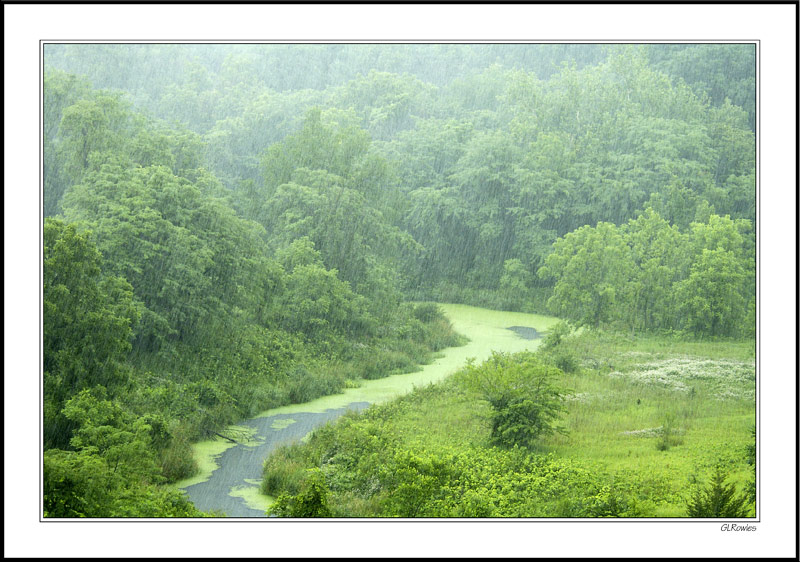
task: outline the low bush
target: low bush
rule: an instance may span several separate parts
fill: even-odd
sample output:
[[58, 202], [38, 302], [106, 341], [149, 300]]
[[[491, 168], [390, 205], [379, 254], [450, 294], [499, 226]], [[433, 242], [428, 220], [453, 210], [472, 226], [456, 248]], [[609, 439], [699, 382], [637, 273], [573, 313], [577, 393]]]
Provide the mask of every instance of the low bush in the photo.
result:
[[303, 472], [307, 462], [303, 451], [298, 444], [281, 447], [265, 460], [262, 473], [262, 481], [260, 486], [261, 494], [277, 496], [284, 493], [292, 495], [299, 493], [302, 484], [305, 476]]
[[413, 317], [424, 323], [428, 323], [445, 318], [444, 314], [438, 304], [434, 303], [421, 303], [415, 305], [412, 311]]
[[555, 423], [561, 413], [565, 410], [564, 401], [570, 391], [557, 385], [555, 381], [563, 375], [560, 370], [542, 361], [539, 356], [529, 352], [525, 352], [512, 355], [493, 352], [492, 357], [479, 366], [469, 365], [457, 375], [467, 389], [474, 391], [491, 405], [491, 438], [496, 444], [510, 447], [517, 446], [528, 447], [540, 437], [560, 430]]
[[568, 323], [564, 321], [560, 321], [549, 328], [540, 346], [541, 351], [550, 351], [558, 347], [562, 340], [568, 336], [572, 331], [572, 329]]
[[350, 365], [354, 375], [368, 380], [382, 378], [393, 374], [409, 372], [413, 370], [416, 366], [415, 362], [406, 353], [389, 349], [380, 349], [366, 348], [358, 353]]
[[334, 373], [324, 373], [312, 371], [301, 365], [296, 367], [290, 375], [288, 386], [288, 396], [290, 403], [294, 404], [307, 402], [322, 396], [338, 393], [345, 387], [345, 380], [340, 374]]
[[300, 491], [295, 495], [284, 493], [279, 496], [266, 513], [281, 517], [304, 518], [310, 518], [331, 517], [332, 513], [328, 505], [328, 487], [323, 473], [318, 469], [310, 469], [306, 471], [306, 475], [302, 482]]
[[563, 372], [569, 374], [578, 372], [580, 369], [580, 361], [572, 351], [565, 349], [560, 349], [560, 348], [549, 354], [555, 366]]
[[198, 469], [197, 461], [194, 458], [191, 446], [183, 427], [178, 426], [172, 430], [171, 438], [167, 446], [159, 451], [159, 461], [162, 473], [168, 482], [175, 482], [192, 476], [197, 473]]

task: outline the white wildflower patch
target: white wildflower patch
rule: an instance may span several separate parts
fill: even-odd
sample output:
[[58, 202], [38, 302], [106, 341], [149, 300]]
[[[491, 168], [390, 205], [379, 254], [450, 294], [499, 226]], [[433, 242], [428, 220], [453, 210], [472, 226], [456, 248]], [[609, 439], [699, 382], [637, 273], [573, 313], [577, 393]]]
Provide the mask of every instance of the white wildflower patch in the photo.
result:
[[602, 401], [607, 400], [612, 396], [608, 393], [590, 392], [580, 392], [578, 393], [573, 393], [565, 396], [565, 401], [570, 402], [574, 402], [586, 404], [595, 403]]
[[619, 433], [622, 435], [637, 437], [656, 437], [660, 436], [663, 429], [663, 426], [652, 428], [646, 428], [637, 430], [625, 431]]
[[755, 395], [755, 363], [721, 359], [711, 359], [686, 356], [680, 356], [636, 365], [626, 372], [614, 371], [608, 375], [617, 378], [624, 378], [639, 384], [659, 386], [668, 390], [684, 393], [692, 392], [696, 385], [710, 389], [715, 398], [722, 400], [737, 399], [753, 399]]
[[[649, 438], [662, 436], [664, 432], [664, 426], [659, 426], [657, 427], [620, 432], [620, 435]], [[676, 435], [681, 435], [685, 433], [685, 430], [680, 428], [671, 428], [669, 432]]]

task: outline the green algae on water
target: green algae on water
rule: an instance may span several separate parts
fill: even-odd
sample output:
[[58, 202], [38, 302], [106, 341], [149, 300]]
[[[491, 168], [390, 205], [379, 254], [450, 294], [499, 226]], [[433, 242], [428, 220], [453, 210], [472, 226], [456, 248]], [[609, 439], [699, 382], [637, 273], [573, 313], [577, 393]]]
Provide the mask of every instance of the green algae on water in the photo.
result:
[[554, 324], [558, 322], [558, 318], [534, 314], [491, 310], [460, 304], [439, 304], [452, 324], [455, 331], [468, 337], [470, 341], [465, 346], [449, 348], [440, 356], [414, 373], [400, 374], [372, 380], [363, 380], [358, 388], [347, 388], [341, 393], [322, 397], [306, 403], [289, 405], [265, 411], [255, 416], [259, 418], [280, 414], [306, 413], [322, 413], [330, 409], [343, 408], [354, 402], [382, 403], [411, 391], [415, 386], [423, 386], [440, 380], [456, 372], [471, 358], [481, 361], [489, 357], [492, 351], [513, 352], [537, 349], [542, 340], [527, 340], [508, 330], [508, 326], [515, 325], [530, 327], [540, 332], [545, 332]]
[[213, 472], [220, 467], [216, 461], [224, 451], [234, 446], [234, 443], [216, 436], [214, 439], [199, 442], [192, 444], [193, 455], [198, 465], [198, 473], [191, 477], [178, 482], [174, 485], [179, 488], [185, 488], [208, 480]]
[[[257, 418], [267, 417], [280, 414], [305, 413], [322, 413], [327, 410], [343, 408], [354, 402], [382, 403], [412, 391], [416, 386], [424, 386], [442, 379], [456, 372], [471, 358], [480, 361], [490, 356], [492, 351], [513, 352], [536, 349], [542, 340], [525, 340], [507, 328], [513, 325], [531, 327], [543, 333], [559, 319], [534, 314], [494, 311], [463, 305], [444, 304], [440, 306], [453, 325], [454, 330], [468, 337], [470, 341], [465, 346], [448, 348], [437, 354], [432, 362], [423, 366], [418, 372], [394, 375], [380, 379], [358, 381], [359, 385], [351, 384], [342, 393], [323, 397], [307, 403], [290, 405], [262, 412]], [[181, 489], [208, 480], [214, 470], [219, 467], [216, 461], [223, 452], [236, 444], [219, 437], [193, 445], [194, 455], [200, 467], [198, 475], [175, 484]], [[260, 493], [257, 480], [246, 481], [253, 486], [237, 486], [229, 491], [229, 495], [242, 498], [250, 508], [265, 511], [274, 499]], [[219, 432], [244, 445], [254, 445], [262, 441], [253, 434], [258, 430], [248, 426], [231, 426]], [[284, 429], [297, 421], [288, 417], [272, 420], [271, 429]], [[307, 442], [310, 437], [310, 432], [301, 438], [301, 442]]]
[[234, 440], [239, 444], [246, 445], [257, 445], [263, 442], [256, 437], [257, 429], [251, 426], [239, 425], [233, 425], [227, 427], [225, 430], [220, 432], [224, 436]]
[[238, 497], [242, 499], [249, 508], [265, 512], [274, 503], [275, 498], [267, 495], [261, 494], [259, 486], [260, 482], [256, 479], [245, 479], [245, 482], [252, 485], [244, 486], [234, 486], [229, 495], [233, 497]]
[[[417, 386], [423, 386], [438, 381], [455, 372], [471, 358], [480, 361], [490, 356], [492, 351], [513, 352], [536, 349], [542, 340], [528, 340], [521, 338], [507, 328], [511, 325], [519, 325], [533, 328], [541, 332], [558, 322], [557, 318], [533, 314], [490, 310], [461, 304], [439, 304], [456, 331], [468, 337], [470, 341], [462, 347], [449, 348], [437, 356], [433, 362], [414, 373], [400, 374], [378, 379], [360, 381], [360, 386], [346, 389], [341, 393], [322, 397], [307, 403], [289, 405], [262, 412], [257, 417], [306, 412], [313, 413], [322, 413], [329, 409], [343, 408], [354, 402], [381, 403], [395, 398], [412, 390]], [[208, 480], [219, 465], [215, 462], [223, 452], [236, 444], [219, 437], [196, 443], [192, 447], [199, 467], [198, 475], [176, 483], [176, 487], [183, 488]], [[220, 432], [244, 445], [254, 446], [264, 442], [254, 436], [256, 429], [248, 426], [231, 426]], [[288, 418], [274, 421], [271, 428], [282, 429], [296, 421]]]
[[184, 488], [207, 481], [215, 470], [219, 468], [217, 460], [224, 451], [238, 444], [250, 447], [258, 446], [264, 443], [264, 439], [255, 436], [257, 429], [253, 427], [241, 425], [232, 425], [219, 433], [229, 439], [219, 436], [192, 444], [193, 456], [198, 465], [198, 473], [189, 478], [176, 482], [175, 487]]
[[297, 421], [288, 417], [283, 419], [277, 419], [273, 421], [270, 427], [277, 430], [286, 428]]
[[262, 445], [265, 441], [265, 439], [256, 435], [257, 431], [257, 428], [249, 426], [231, 426], [226, 429], [226, 431], [235, 431], [239, 438], [234, 437], [240, 444], [249, 447], [256, 447]]

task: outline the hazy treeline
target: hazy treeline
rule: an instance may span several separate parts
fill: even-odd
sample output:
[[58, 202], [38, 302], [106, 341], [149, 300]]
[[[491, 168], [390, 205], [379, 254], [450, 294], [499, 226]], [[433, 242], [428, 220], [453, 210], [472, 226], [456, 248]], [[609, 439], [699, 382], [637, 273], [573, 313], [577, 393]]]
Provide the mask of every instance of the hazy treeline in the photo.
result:
[[[97, 86], [128, 89], [127, 100], [170, 123], [181, 123], [183, 144], [197, 144], [203, 165], [231, 191], [238, 212], [286, 239], [304, 231], [320, 247], [334, 231], [335, 216], [311, 224], [292, 216], [277, 216], [289, 204], [303, 206], [301, 214], [350, 213], [354, 207], [375, 209], [347, 228], [356, 233], [337, 231], [350, 255], [323, 253], [326, 265], [339, 268], [362, 259], [357, 242], [374, 234], [377, 224], [394, 231], [395, 242], [375, 252], [397, 265], [403, 291], [418, 298], [480, 303], [503, 308], [542, 309], [554, 281], [536, 275], [556, 239], [580, 227], [602, 221], [622, 225], [650, 207], [673, 226], [688, 234], [692, 222], [706, 223], [712, 214], [751, 221], [746, 243], [754, 248], [755, 182], [753, 121], [754, 97], [754, 47], [747, 45], [653, 45], [229, 45], [139, 45], [93, 46], [97, 57], [78, 56], [90, 46], [53, 46], [52, 63], [88, 74]], [[57, 212], [60, 195], [71, 180], [53, 178], [52, 198], [46, 197], [46, 214]], [[326, 170], [328, 176], [302, 174], [299, 169]]]
[[715, 336], [748, 335], [753, 331], [755, 250], [754, 47], [750, 45], [601, 46], [589, 45], [46, 45], [44, 87], [44, 284], [45, 512], [51, 516], [178, 515], [192, 509], [167, 492], [160, 504], [144, 502], [153, 485], [193, 473], [188, 443], [230, 422], [274, 406], [338, 391], [353, 380], [410, 370], [436, 350], [459, 341], [435, 308], [403, 304], [408, 299], [467, 302], [507, 309], [549, 311], [586, 325], [614, 324], [638, 330], [683, 330]]

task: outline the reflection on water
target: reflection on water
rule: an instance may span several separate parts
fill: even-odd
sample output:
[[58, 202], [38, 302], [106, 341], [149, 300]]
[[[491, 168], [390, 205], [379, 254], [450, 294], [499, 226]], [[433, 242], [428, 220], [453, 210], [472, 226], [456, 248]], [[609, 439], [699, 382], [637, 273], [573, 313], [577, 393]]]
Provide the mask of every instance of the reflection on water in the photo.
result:
[[524, 339], [531, 340], [538, 339], [542, 337], [542, 333], [531, 327], [519, 326], [512, 326], [508, 328], [508, 329], [514, 332], [518, 335]]

